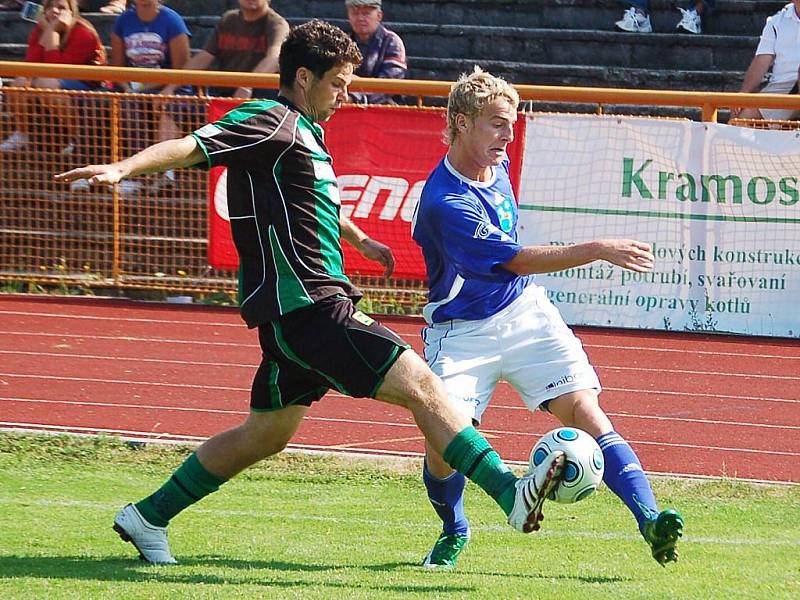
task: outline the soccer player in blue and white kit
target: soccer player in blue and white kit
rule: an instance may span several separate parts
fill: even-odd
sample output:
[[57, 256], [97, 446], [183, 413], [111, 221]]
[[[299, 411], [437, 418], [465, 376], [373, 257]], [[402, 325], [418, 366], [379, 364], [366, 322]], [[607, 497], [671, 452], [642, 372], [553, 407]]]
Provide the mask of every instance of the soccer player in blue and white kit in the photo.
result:
[[[605, 239], [565, 246], [523, 246], [518, 243], [516, 203], [509, 178], [506, 147], [512, 140], [519, 98], [512, 85], [477, 68], [471, 74], [462, 76], [452, 88], [448, 102], [446, 135], [450, 150], [428, 178], [413, 220], [413, 237], [422, 249], [428, 274], [429, 301], [423, 312], [427, 325], [423, 332], [426, 361], [444, 383], [449, 396], [478, 424], [500, 379], [512, 384], [530, 410], [541, 409], [552, 413], [565, 425], [582, 429], [596, 438], [605, 458], [604, 482], [629, 507], [655, 559], [662, 565], [678, 559], [676, 544], [683, 531], [683, 519], [676, 510], [659, 511], [650, 484], [633, 449], [614, 428], [598, 402], [600, 382], [581, 345], [533, 277], [535, 273], [554, 272], [601, 260], [638, 272], [651, 271], [654, 259], [649, 244], [630, 239]], [[463, 506], [464, 476], [451, 468], [428, 446], [423, 476], [431, 503], [443, 522], [442, 532], [423, 564], [430, 567], [453, 567], [471, 534]]]

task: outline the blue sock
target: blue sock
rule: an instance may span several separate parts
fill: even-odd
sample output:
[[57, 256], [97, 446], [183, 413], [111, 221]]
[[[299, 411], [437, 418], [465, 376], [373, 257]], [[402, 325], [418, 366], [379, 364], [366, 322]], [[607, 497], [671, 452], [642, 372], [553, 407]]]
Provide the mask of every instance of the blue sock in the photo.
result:
[[605, 464], [603, 479], [605, 483], [617, 496], [621, 498], [636, 518], [641, 533], [645, 520], [656, 516], [658, 512], [656, 501], [647, 477], [642, 469], [640, 461], [631, 447], [618, 433], [612, 431], [598, 437], [597, 442], [603, 453]]
[[423, 469], [423, 480], [427, 490], [429, 499], [433, 507], [443, 522], [443, 533], [448, 534], [466, 534], [469, 528], [469, 523], [464, 513], [463, 494], [467, 480], [464, 475], [456, 471], [445, 479], [438, 479], [430, 473], [425, 462]]

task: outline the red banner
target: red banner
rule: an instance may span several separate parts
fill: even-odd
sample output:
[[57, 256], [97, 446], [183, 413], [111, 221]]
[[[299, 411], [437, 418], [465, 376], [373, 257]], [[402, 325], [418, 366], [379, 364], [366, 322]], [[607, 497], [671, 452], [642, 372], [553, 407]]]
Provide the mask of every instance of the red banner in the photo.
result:
[[[324, 125], [326, 146], [333, 157], [334, 170], [337, 174], [343, 214], [348, 217], [369, 236], [390, 246], [396, 258], [395, 278], [425, 280], [425, 268], [420, 251], [411, 237], [411, 219], [426, 179], [447, 150], [441, 138], [446, 125], [444, 110], [373, 106], [368, 108], [347, 106], [342, 108]], [[210, 212], [209, 263], [217, 269], [234, 269], [238, 267], [238, 258], [231, 239], [228, 220], [224, 168], [211, 169], [209, 182]], [[347, 274], [381, 275], [383, 270], [379, 264], [365, 259], [347, 243], [342, 243]], [[522, 159], [522, 138], [524, 134], [524, 118], [517, 121], [516, 140], [510, 147], [512, 182], [517, 190]], [[215, 100], [210, 103], [209, 119], [213, 121], [235, 106], [236, 102]]]

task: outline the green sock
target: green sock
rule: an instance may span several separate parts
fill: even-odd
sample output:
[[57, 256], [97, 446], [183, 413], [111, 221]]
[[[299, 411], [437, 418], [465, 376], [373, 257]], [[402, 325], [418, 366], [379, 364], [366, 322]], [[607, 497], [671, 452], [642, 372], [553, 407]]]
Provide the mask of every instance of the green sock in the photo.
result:
[[456, 435], [445, 450], [443, 457], [447, 463], [479, 486], [493, 498], [507, 515], [511, 513], [514, 503], [516, 490], [514, 485], [517, 479], [485, 438], [474, 427], [469, 426]]
[[213, 492], [217, 491], [226, 480], [209, 473], [202, 465], [194, 452], [155, 493], [135, 504], [136, 507], [145, 519], [154, 526], [166, 527], [170, 519], [186, 508]]

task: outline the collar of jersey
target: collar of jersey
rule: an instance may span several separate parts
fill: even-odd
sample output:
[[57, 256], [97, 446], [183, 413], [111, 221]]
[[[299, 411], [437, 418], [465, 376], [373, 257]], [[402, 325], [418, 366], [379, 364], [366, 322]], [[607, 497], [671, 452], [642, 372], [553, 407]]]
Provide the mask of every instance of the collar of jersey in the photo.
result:
[[277, 97], [277, 101], [285, 106], [289, 109], [298, 113], [310, 123], [314, 132], [318, 137], [322, 138], [322, 127], [314, 120], [301, 110], [293, 103], [285, 97], [279, 94]]
[[447, 170], [455, 177], [464, 183], [479, 188], [487, 188], [493, 185], [496, 180], [496, 167], [490, 167], [492, 175], [488, 181], [484, 182], [470, 179], [466, 177], [458, 171], [453, 166], [450, 162], [447, 155], [444, 156], [444, 164]]

